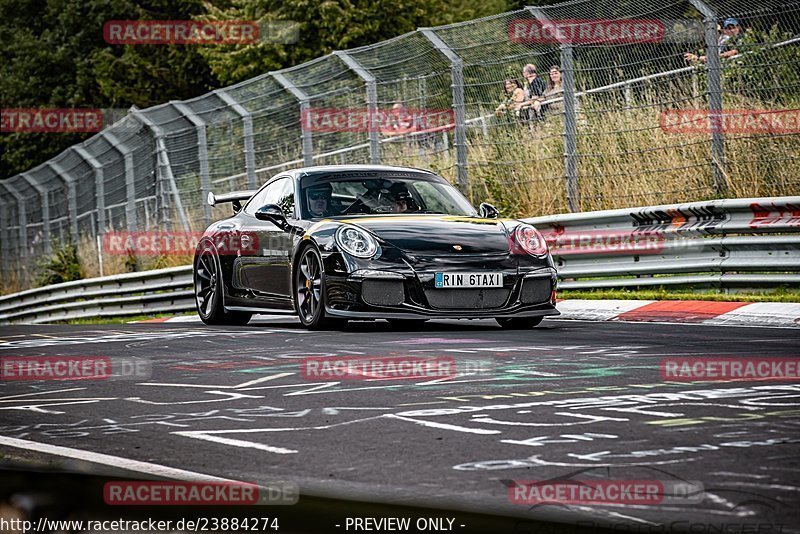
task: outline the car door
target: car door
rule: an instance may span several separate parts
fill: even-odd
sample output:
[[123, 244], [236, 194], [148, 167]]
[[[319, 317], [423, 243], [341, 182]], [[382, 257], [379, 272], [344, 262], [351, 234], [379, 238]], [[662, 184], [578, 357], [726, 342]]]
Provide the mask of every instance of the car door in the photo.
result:
[[241, 246], [242, 250], [241, 262], [243, 270], [243, 280], [247, 288], [270, 300], [291, 299], [291, 283], [290, 252], [292, 244], [291, 234], [271, 222], [258, 220], [254, 215], [257, 210], [267, 204], [277, 204], [289, 220], [295, 219], [294, 182], [291, 177], [277, 177], [246, 205], [244, 211], [245, 227], [242, 232]]

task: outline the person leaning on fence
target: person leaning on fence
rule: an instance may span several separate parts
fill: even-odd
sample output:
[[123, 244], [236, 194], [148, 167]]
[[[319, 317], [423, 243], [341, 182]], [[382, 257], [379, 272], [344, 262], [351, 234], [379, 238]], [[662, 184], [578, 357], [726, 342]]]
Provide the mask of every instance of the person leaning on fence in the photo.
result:
[[500, 105], [495, 109], [495, 114], [498, 118], [507, 113], [518, 116], [521, 107], [525, 99], [525, 93], [521, 83], [515, 79], [506, 79], [504, 82], [504, 98]]
[[[718, 28], [718, 43], [720, 58], [725, 59], [739, 54], [737, 47], [737, 43], [741, 30], [738, 20], [734, 18], [728, 18], [724, 20], [721, 30]], [[708, 60], [706, 55], [699, 55], [688, 52], [683, 55], [685, 60], [691, 62], [700, 62], [704, 63]]]
[[386, 127], [380, 132], [386, 136], [404, 135], [413, 132], [414, 128], [414, 122], [413, 118], [406, 107], [402, 102], [396, 101], [388, 114]]
[[[542, 95], [542, 99], [533, 101], [533, 108], [537, 114], [541, 114], [550, 113], [559, 114], [563, 112], [563, 93], [562, 74], [559, 66], [553, 65], [548, 72], [549, 80], [546, 88]], [[545, 104], [541, 102], [549, 100], [559, 98], [558, 101]]]
[[543, 99], [543, 95], [547, 88], [545, 81], [537, 75], [536, 66], [533, 64], [528, 64], [524, 66], [523, 71], [525, 98], [521, 109], [527, 120], [536, 119], [541, 119], [541, 114], [535, 109], [535, 102], [541, 103]]

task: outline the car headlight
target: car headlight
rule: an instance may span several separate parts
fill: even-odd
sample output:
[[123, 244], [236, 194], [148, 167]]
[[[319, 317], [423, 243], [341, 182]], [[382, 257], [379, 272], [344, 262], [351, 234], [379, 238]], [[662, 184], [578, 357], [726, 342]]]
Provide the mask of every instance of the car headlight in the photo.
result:
[[342, 226], [336, 231], [335, 238], [337, 245], [344, 251], [353, 256], [360, 258], [371, 258], [377, 251], [378, 245], [375, 239], [367, 232], [355, 226]]
[[545, 256], [548, 252], [548, 247], [545, 239], [539, 231], [531, 225], [525, 224], [520, 224], [515, 229], [513, 233], [513, 242], [516, 247], [528, 254], [536, 256]]

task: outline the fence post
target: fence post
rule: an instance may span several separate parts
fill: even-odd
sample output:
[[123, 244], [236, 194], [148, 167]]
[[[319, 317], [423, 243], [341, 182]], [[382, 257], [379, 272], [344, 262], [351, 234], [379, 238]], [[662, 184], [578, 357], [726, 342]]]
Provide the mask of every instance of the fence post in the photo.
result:
[[8, 211], [7, 210], [8, 203], [0, 197], [0, 267], [2, 271], [3, 278], [5, 278], [9, 272], [9, 259], [10, 255], [9, 246], [10, 245], [9, 240], [7, 222]]
[[205, 121], [183, 102], [175, 101], [169, 103], [181, 113], [195, 126], [198, 143], [198, 151], [200, 183], [202, 198], [204, 225], [207, 227], [211, 222], [211, 206], [205, 200], [211, 190], [206, 127]]
[[309, 128], [304, 128], [302, 119], [310, 110], [310, 99], [309, 95], [299, 88], [294, 85], [287, 77], [279, 72], [269, 73], [278, 83], [292, 94], [300, 103], [301, 118], [302, 152], [305, 167], [313, 165], [313, 152], [312, 133]]
[[711, 164], [715, 192], [721, 196], [727, 195], [728, 185], [725, 156], [725, 143], [723, 127], [722, 100], [722, 71], [717, 29], [717, 15], [714, 9], [702, 0], [690, 0], [690, 2], [704, 17], [706, 53], [707, 81], [709, 116], [711, 128]]
[[564, 125], [565, 169], [567, 185], [567, 192], [568, 206], [571, 213], [581, 211], [581, 207], [577, 165], [577, 133], [576, 104], [573, 53], [573, 47], [569, 44], [562, 44], [561, 49], [564, 95]]
[[63, 182], [67, 188], [68, 214], [70, 225], [70, 236], [73, 244], [77, 246], [78, 240], [78, 220], [77, 199], [75, 179], [66, 172], [61, 165], [51, 160], [46, 163]]
[[137, 221], [136, 204], [135, 171], [132, 150], [123, 143], [107, 129], [100, 132], [100, 136], [105, 138], [109, 143], [113, 149], [123, 157], [125, 174], [126, 188], [126, 221], [129, 232], [135, 232], [138, 227]]
[[242, 118], [244, 128], [244, 144], [245, 166], [247, 178], [247, 187], [252, 190], [257, 188], [255, 169], [254, 133], [253, 126], [252, 114], [243, 106], [223, 89], [218, 89], [213, 92], [231, 108], [235, 112]]
[[167, 186], [171, 189], [183, 228], [187, 232], [191, 231], [189, 225], [171, 167], [168, 150], [166, 146], [165, 135], [162, 129], [144, 113], [135, 106], [131, 108], [130, 113], [138, 120], [149, 128], [154, 135], [156, 147], [158, 180], [161, 185], [162, 205], [161, 222], [169, 228], [169, 224], [170, 218], [166, 201], [167, 193]]
[[23, 259], [27, 258], [28, 254], [27, 237], [27, 215], [25, 201], [21, 194], [6, 180], [4, 181], [0, 181], [0, 187], [4, 187], [14, 198], [17, 206], [18, 224], [18, 232], [20, 241], [18, 248], [21, 252], [20, 257]]
[[457, 185], [462, 192], [467, 193], [468, 183], [466, 127], [463, 70], [463, 60], [430, 28], [419, 28], [420, 33], [441, 53], [451, 62], [452, 95], [455, 124], [455, 132], [453, 144], [456, 150]]
[[95, 232], [95, 236], [103, 236], [106, 229], [105, 197], [104, 186], [104, 170], [102, 164], [93, 156], [80, 145], [73, 145], [72, 150], [93, 168], [95, 179], [95, 193], [97, 217]]
[[36, 190], [40, 197], [41, 203], [43, 238], [45, 242], [44, 251], [45, 249], [45, 254], [50, 255], [52, 252], [52, 248], [50, 232], [50, 208], [47, 188], [46, 190], [37, 179], [28, 173], [21, 173], [20, 175], [30, 186]]
[[346, 52], [342, 51], [334, 51], [333, 54], [338, 57], [365, 82], [366, 87], [368, 114], [370, 153], [370, 162], [373, 164], [380, 164], [381, 160], [380, 152], [379, 131], [375, 122], [378, 114], [377, 101], [377, 89], [375, 77]]
[[[564, 145], [564, 161], [568, 206], [569, 212], [576, 212], [581, 211], [580, 193], [578, 180], [577, 149], [577, 128], [576, 111], [577, 107], [575, 86], [573, 48], [572, 44], [568, 40], [559, 38], [562, 74], [564, 119], [564, 129], [563, 133]], [[529, 12], [540, 22], [550, 24], [550, 20], [540, 8], [528, 7]]]

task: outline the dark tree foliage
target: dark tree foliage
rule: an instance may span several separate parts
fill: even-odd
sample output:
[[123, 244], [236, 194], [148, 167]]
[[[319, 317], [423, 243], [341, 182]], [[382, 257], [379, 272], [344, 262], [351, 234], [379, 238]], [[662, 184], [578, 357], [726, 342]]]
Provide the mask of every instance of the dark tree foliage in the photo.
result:
[[[451, 23], [503, 12], [509, 8], [505, 0], [227, 0], [211, 2], [194, 0], [0, 0], [0, 108], [128, 108], [133, 105], [143, 108], [173, 99], [188, 99], [223, 85], [235, 83], [266, 72], [299, 64], [330, 52], [379, 42], [413, 30], [418, 27]], [[300, 39], [294, 44], [259, 43], [250, 45], [198, 46], [188, 45], [109, 45], [103, 39], [103, 25], [110, 20], [154, 20], [278, 20], [297, 21], [300, 25]], [[41, 133], [2, 133], [0, 137], [0, 180], [24, 171], [54, 156], [91, 134]]]
[[[171, 99], [196, 96], [216, 86], [217, 82], [196, 47], [175, 45], [141, 46], [108, 45], [103, 39], [103, 26], [107, 20], [184, 19], [199, 15], [205, 9], [199, 0], [152, 0], [144, 3], [127, 0], [0, 0], [0, 108], [127, 108], [133, 105], [145, 107]], [[56, 155], [71, 145], [85, 138], [87, 134], [47, 133], [0, 133], [0, 178], [5, 178], [28, 169]]]

